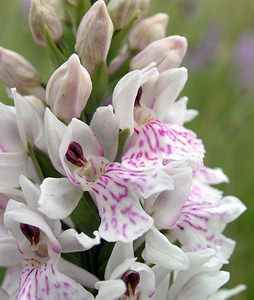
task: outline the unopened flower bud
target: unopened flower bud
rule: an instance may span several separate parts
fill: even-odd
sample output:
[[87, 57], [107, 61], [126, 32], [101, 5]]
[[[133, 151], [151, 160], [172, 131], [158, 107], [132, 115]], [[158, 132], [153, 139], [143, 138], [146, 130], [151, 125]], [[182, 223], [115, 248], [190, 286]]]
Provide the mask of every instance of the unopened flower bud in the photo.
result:
[[44, 103], [38, 98], [32, 95], [28, 95], [24, 97], [32, 106], [38, 113], [42, 118], [43, 118], [46, 107], [45, 108], [45, 103]]
[[187, 41], [185, 37], [179, 36], [171, 36], [166, 38], [158, 40], [150, 44], [143, 50], [134, 57], [131, 62], [131, 69], [142, 69], [146, 67], [151, 63], [154, 62], [160, 73], [168, 69], [178, 67], [181, 63], [185, 55], [187, 48]]
[[60, 17], [52, 0], [32, 0], [30, 9], [29, 14], [29, 24], [34, 40], [41, 45], [45, 45], [44, 35], [45, 27], [46, 27], [49, 33], [53, 40], [57, 41], [62, 35], [62, 25]]
[[130, 21], [136, 13], [140, 13], [140, 15], [142, 15], [146, 13], [148, 9], [150, 4], [150, 0], [110, 0], [108, 4], [108, 10], [114, 25], [115, 29], [121, 29], [127, 26]]
[[86, 69], [80, 64], [80, 60], [76, 54], [73, 54], [70, 58], [53, 73], [48, 82], [46, 89], [46, 102], [51, 108], [55, 115], [67, 123], [74, 117], [79, 118], [84, 108], [91, 93], [92, 87], [92, 83], [89, 75]]
[[129, 43], [131, 48], [135, 50], [141, 51], [143, 49], [148, 45], [153, 42], [160, 39], [164, 38], [166, 34], [166, 30], [168, 25], [169, 17], [167, 14], [163, 13], [159, 13], [155, 15], [142, 20], [138, 23], [131, 33], [129, 39]]
[[40, 75], [32, 64], [27, 61], [24, 57], [17, 53], [13, 51], [0, 47], [0, 80], [9, 88], [16, 88], [19, 93], [23, 95], [29, 95], [31, 94], [36, 96], [42, 100], [44, 100], [45, 96], [45, 89], [41, 86], [41, 82]]
[[96, 65], [106, 60], [110, 45], [113, 33], [113, 24], [108, 13], [107, 8], [103, 0], [99, 0], [94, 4], [84, 16], [81, 22], [77, 31], [76, 42], [75, 48], [80, 57], [83, 64], [90, 70]]

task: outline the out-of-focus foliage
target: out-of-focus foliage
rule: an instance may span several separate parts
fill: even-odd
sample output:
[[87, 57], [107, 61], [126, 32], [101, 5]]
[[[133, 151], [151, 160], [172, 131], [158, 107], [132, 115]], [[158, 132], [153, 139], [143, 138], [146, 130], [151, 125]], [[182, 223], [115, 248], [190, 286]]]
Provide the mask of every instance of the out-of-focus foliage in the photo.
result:
[[[204, 141], [207, 149], [206, 164], [212, 167], [221, 166], [230, 178], [230, 184], [224, 186], [225, 193], [237, 195], [248, 207], [247, 212], [235, 223], [229, 226], [228, 235], [237, 240], [237, 247], [230, 264], [231, 280], [228, 286], [232, 287], [239, 283], [244, 283], [248, 285], [248, 290], [235, 298], [239, 300], [254, 299], [254, 288], [253, 284], [254, 272], [254, 241], [253, 237], [254, 219], [254, 203], [253, 199], [254, 191], [254, 142], [253, 138], [254, 122], [254, 2], [250, 0], [233, 1], [227, 0], [152, 0], [152, 12], [164, 11], [170, 14], [170, 22], [168, 31], [170, 35], [177, 34], [186, 36], [189, 41], [189, 51], [184, 63], [189, 69], [189, 80], [184, 92], [190, 99], [189, 107], [200, 110], [200, 115], [191, 125]], [[18, 52], [30, 60], [38, 69], [46, 82], [53, 69], [45, 50], [34, 43], [27, 24], [27, 12], [21, 1], [0, 1], [0, 45]], [[0, 96], [2, 101], [8, 100], [4, 87], [0, 84]]]

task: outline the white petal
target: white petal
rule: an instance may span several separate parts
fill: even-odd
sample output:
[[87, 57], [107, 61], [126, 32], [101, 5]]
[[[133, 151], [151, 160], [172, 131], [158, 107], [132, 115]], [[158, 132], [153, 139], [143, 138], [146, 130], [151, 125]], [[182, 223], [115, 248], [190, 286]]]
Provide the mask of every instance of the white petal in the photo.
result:
[[20, 223], [31, 225], [36, 227], [43, 231], [48, 238], [51, 244], [52, 250], [57, 253], [61, 252], [61, 247], [58, 241], [54, 235], [52, 230], [43, 217], [26, 207], [26, 205], [22, 203], [12, 200], [10, 200], [7, 205], [6, 210], [4, 217], [4, 224], [17, 240], [22, 243], [27, 241], [26, 238], [22, 233], [20, 229]]
[[9, 237], [0, 239], [0, 265], [4, 267], [11, 267], [21, 263], [22, 262], [20, 254], [17, 247], [17, 243], [15, 239], [11, 236]]
[[45, 129], [45, 135], [49, 156], [53, 165], [56, 169], [59, 172], [65, 176], [65, 172], [60, 159], [59, 151], [60, 145], [63, 139], [67, 126], [59, 120], [57, 118], [47, 107], [44, 117]]
[[154, 205], [153, 210], [153, 215], [155, 222], [157, 228], [162, 229], [169, 229], [175, 224], [178, 219], [181, 212], [182, 207], [187, 199], [188, 197], [192, 181], [192, 168], [186, 168], [181, 170], [176, 174], [172, 176], [173, 179], [174, 189], [165, 191], [160, 194]]
[[37, 209], [39, 197], [40, 197], [40, 190], [29, 180], [24, 176], [22, 174], [20, 177], [20, 185], [26, 201], [28, 205], [31, 209]]
[[202, 300], [207, 299], [208, 296], [212, 295], [223, 285], [229, 280], [229, 273], [224, 271], [214, 271], [216, 272], [203, 273], [199, 274], [194, 277], [188, 282], [185, 284], [177, 296], [176, 300], [184, 300], [189, 299]]
[[231, 289], [222, 289], [217, 292], [213, 295], [208, 298], [208, 300], [225, 300], [230, 298], [236, 295], [237, 295], [243, 291], [246, 290], [247, 287], [245, 285], [241, 284]]
[[145, 249], [142, 254], [142, 256], [147, 262], [155, 264], [171, 270], [187, 269], [189, 266], [189, 261], [187, 257], [182, 250], [178, 247], [169, 242], [169, 240], [153, 226], [150, 230], [146, 235]]
[[44, 131], [43, 120], [39, 114], [26, 99], [16, 92], [16, 89], [12, 89], [12, 92], [14, 100], [16, 111], [17, 121], [19, 132], [25, 148], [27, 147], [27, 142], [30, 141], [38, 147], [43, 150], [45, 150], [44, 141]]
[[96, 283], [95, 287], [99, 290], [98, 294], [95, 299], [98, 300], [115, 300], [122, 296], [125, 292], [126, 291], [126, 287], [125, 283], [121, 280], [109, 280], [107, 281], [100, 281]]
[[3, 300], [8, 300], [9, 299], [9, 295], [2, 289], [0, 287], [0, 299]]
[[106, 107], [99, 107], [94, 114], [92, 119], [90, 125], [95, 135], [102, 146], [104, 150], [104, 155], [109, 161], [113, 161], [116, 155], [118, 146], [119, 124], [118, 118], [114, 115], [112, 106], [108, 106]]
[[58, 270], [62, 273], [63, 273], [72, 278], [72, 279], [86, 287], [93, 288], [95, 287], [95, 283], [99, 280], [96, 276], [90, 273], [86, 270], [73, 264], [72, 263], [61, 258], [59, 258], [58, 265]]
[[27, 174], [27, 161], [28, 163], [27, 157], [25, 152], [14, 153], [10, 153], [4, 152], [0, 154], [0, 167], [2, 171], [0, 173], [0, 183], [2, 186], [9, 187], [19, 187], [19, 178], [21, 174]]
[[112, 251], [111, 255], [108, 261], [105, 271], [105, 279], [110, 279], [111, 277], [111, 275], [115, 268], [125, 261], [124, 260], [131, 258], [134, 258], [133, 246], [132, 243], [129, 243], [117, 242], [114, 247]]
[[131, 136], [134, 129], [134, 119], [133, 113], [135, 100], [142, 81], [142, 75], [141, 71], [136, 70], [136, 71], [131, 72], [124, 76], [117, 84], [114, 90], [113, 95], [112, 102], [115, 112], [115, 113], [119, 120], [121, 129], [126, 129], [127, 127], [130, 131]]
[[16, 115], [15, 110], [15, 108], [11, 106], [8, 106], [2, 103], [0, 103], [0, 116], [1, 114], [0, 123], [0, 147], [1, 151], [0, 152], [4, 151], [5, 152], [22, 152], [24, 151], [24, 147], [19, 134]]
[[70, 253], [73, 252], [85, 251], [90, 249], [94, 246], [99, 244], [100, 243], [100, 239], [99, 234], [97, 231], [94, 232], [95, 238], [92, 238], [86, 235], [85, 233], [81, 232], [80, 234], [75, 230], [71, 228], [71, 229], [66, 230], [59, 236], [58, 240], [60, 243], [62, 247], [62, 252]]
[[166, 115], [170, 105], [174, 102], [183, 88], [187, 80], [187, 68], [176, 68], [174, 69], [170, 69], [160, 74], [160, 75], [157, 81], [155, 95], [156, 95], [156, 99], [154, 107], [154, 111], [161, 121]]
[[38, 209], [50, 218], [55, 219], [61, 219], [66, 217], [70, 215], [77, 205], [82, 195], [83, 191], [79, 188], [75, 186], [66, 178], [46, 178], [41, 185], [41, 195], [39, 201], [39, 207]]
[[[22, 265], [20, 260], [20, 264], [13, 267], [11, 267], [7, 268], [6, 273], [5, 271], [4, 278], [2, 284], [2, 288], [6, 291], [7, 291], [9, 295], [12, 295], [16, 293], [18, 289], [19, 285], [20, 275], [21, 269], [22, 271]], [[2, 300], [1, 296], [0, 299]]]

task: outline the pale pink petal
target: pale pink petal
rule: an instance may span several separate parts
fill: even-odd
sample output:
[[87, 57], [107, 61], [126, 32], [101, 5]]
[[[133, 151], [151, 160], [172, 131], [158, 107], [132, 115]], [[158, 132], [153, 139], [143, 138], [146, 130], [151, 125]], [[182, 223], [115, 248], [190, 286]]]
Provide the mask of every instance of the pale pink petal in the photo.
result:
[[114, 161], [117, 152], [118, 146], [119, 124], [118, 118], [114, 115], [112, 106], [108, 106], [106, 107], [99, 107], [94, 114], [90, 124], [91, 128], [104, 150], [104, 156], [110, 161]]
[[113, 163], [108, 165], [105, 172], [95, 183], [92, 189], [94, 191], [101, 220], [101, 224], [99, 230], [101, 237], [109, 241], [117, 241], [117, 240], [126, 242], [131, 241], [139, 237], [151, 227], [153, 223], [153, 220], [142, 208], [139, 201], [141, 197], [147, 198], [153, 194], [158, 193], [169, 188], [172, 188], [172, 178], [160, 169], [154, 169], [144, 172], [135, 172], [124, 169], [119, 163]]
[[195, 171], [194, 176], [202, 182], [208, 184], [216, 184], [225, 183], [229, 182], [229, 181], [228, 177], [224, 174], [223, 170], [219, 168], [215, 168], [213, 169], [203, 166], [205, 167], [200, 168], [199, 170]]
[[132, 137], [122, 158], [122, 164], [128, 168], [143, 170], [148, 168], [166, 165], [169, 167], [184, 166], [198, 167], [203, 164], [204, 148], [201, 140], [197, 139], [195, 133], [181, 126], [175, 125], [169, 126], [157, 120], [153, 120], [148, 123], [136, 128]]
[[67, 300], [91, 300], [95, 298], [79, 284], [66, 275], [61, 273], [57, 270], [57, 266], [53, 262], [49, 262], [36, 267], [29, 265], [24, 267], [21, 273], [21, 280], [16, 300], [39, 299], [62, 300], [64, 299]]
[[188, 200], [184, 205], [179, 219], [176, 225], [172, 230], [172, 234], [178, 239], [185, 249], [192, 251], [208, 248], [212, 248], [217, 249], [218, 255], [221, 259], [226, 261], [231, 254], [234, 248], [234, 242], [224, 237], [221, 233], [224, 229], [227, 223], [232, 221], [238, 217], [246, 208], [236, 197], [225, 197], [216, 202], [210, 202], [203, 200], [203, 202], [196, 202]]
[[77, 252], [89, 250], [90, 249], [94, 246], [100, 244], [100, 237], [98, 232], [96, 230], [94, 233], [94, 238], [88, 237], [85, 233], [81, 232], [80, 234], [75, 230], [71, 228], [71, 229], [66, 230], [59, 236], [58, 240], [60, 243], [62, 247], [62, 253], [66, 252], [67, 253]]
[[40, 198], [38, 203], [39, 205], [38, 209], [50, 218], [55, 219], [61, 219], [65, 218], [70, 215], [77, 205], [81, 197], [83, 192], [80, 188], [75, 186], [66, 178], [51, 178], [47, 177], [41, 185], [41, 193]]
[[63, 139], [67, 126], [59, 120], [57, 118], [47, 107], [44, 117], [45, 131], [45, 135], [49, 156], [52, 163], [56, 170], [65, 176], [65, 172], [60, 159], [59, 151], [60, 145]]

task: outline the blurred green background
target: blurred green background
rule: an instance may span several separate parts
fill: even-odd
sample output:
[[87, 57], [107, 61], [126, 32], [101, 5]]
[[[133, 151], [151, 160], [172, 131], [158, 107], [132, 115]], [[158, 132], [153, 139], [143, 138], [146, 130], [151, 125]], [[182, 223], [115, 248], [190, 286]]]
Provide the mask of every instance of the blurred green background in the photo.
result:
[[[204, 141], [207, 152], [205, 161], [208, 166], [214, 167], [218, 166], [222, 167], [231, 180], [229, 184], [222, 186], [226, 194], [232, 194], [238, 196], [247, 205], [248, 209], [240, 219], [229, 226], [226, 232], [229, 237], [237, 240], [237, 246], [229, 266], [224, 267], [231, 271], [231, 279], [227, 287], [233, 287], [239, 283], [247, 284], [248, 290], [233, 299], [237, 300], [254, 299], [254, 236], [252, 228], [254, 228], [254, 204], [253, 200], [254, 188], [254, 142], [253, 138], [254, 132], [254, 0], [194, 0], [152, 0], [151, 14], [162, 10], [170, 14], [169, 35], [177, 34], [186, 36], [189, 41], [189, 51], [183, 65], [187, 66], [189, 70], [189, 80], [184, 90], [184, 94], [190, 98], [189, 107], [199, 110], [200, 114], [194, 121], [186, 126], [195, 130]], [[26, 20], [26, 11], [21, 0], [14, 0], [6, 1], [0, 0], [0, 45], [18, 52], [30, 60], [40, 71], [45, 82], [52, 72], [53, 67], [44, 49], [34, 44]], [[0, 97], [2, 101], [8, 100], [4, 88], [0, 83]]]

